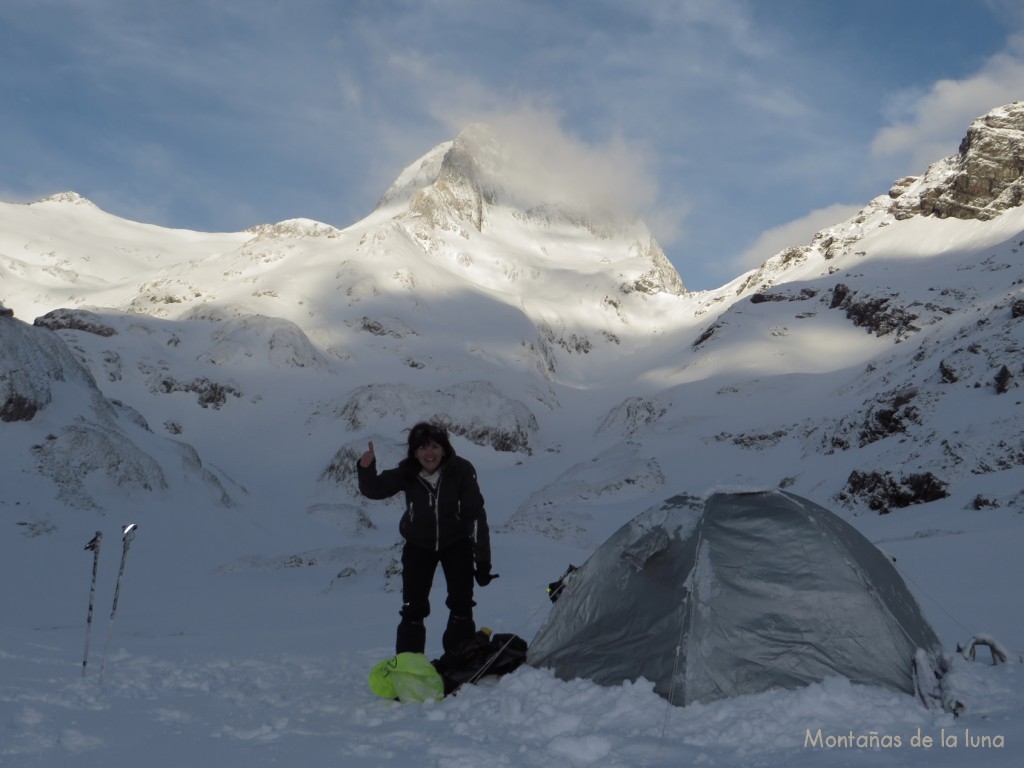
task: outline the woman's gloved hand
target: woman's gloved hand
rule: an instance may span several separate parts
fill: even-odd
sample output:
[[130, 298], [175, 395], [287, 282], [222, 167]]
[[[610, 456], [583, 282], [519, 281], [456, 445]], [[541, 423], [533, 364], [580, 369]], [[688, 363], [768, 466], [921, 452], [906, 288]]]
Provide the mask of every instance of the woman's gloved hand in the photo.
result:
[[474, 577], [478, 585], [482, 587], [486, 586], [493, 580], [499, 577], [501, 574], [492, 574], [491, 571], [492, 564], [488, 562], [478, 562], [474, 571]]

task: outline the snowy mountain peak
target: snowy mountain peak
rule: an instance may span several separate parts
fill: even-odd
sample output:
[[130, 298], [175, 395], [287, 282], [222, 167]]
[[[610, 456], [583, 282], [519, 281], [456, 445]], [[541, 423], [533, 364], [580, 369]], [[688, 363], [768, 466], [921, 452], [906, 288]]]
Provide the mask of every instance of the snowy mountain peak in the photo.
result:
[[493, 202], [501, 191], [508, 186], [508, 180], [513, 171], [515, 160], [512, 146], [501, 141], [489, 125], [481, 123], [474, 123], [462, 130], [453, 142], [443, 161], [438, 181], [449, 185], [470, 184], [483, 196]]
[[381, 199], [377, 210], [406, 203], [408, 210], [400, 209], [396, 215], [404, 213], [429, 227], [467, 234], [470, 230], [483, 231], [498, 207], [512, 213], [521, 224], [543, 228], [571, 227], [604, 240], [624, 236], [642, 241], [651, 251], [660, 275], [658, 282], [669, 292], [685, 293], [681, 280], [665, 259], [656, 259], [661, 247], [652, 242], [646, 226], [626, 205], [608, 202], [614, 195], [596, 194], [587, 180], [573, 177], [580, 170], [567, 163], [562, 167], [547, 151], [530, 142], [504, 138], [487, 124], [475, 123], [462, 130], [454, 140], [437, 146], [403, 171]]
[[[595, 278], [599, 273], [618, 282], [603, 290], [628, 294], [684, 296], [687, 292], [682, 280], [642, 220], [632, 214], [610, 210], [581, 194], [574, 198], [570, 181], [554, 177], [542, 158], [521, 143], [503, 140], [491, 127], [480, 123], [467, 126], [451, 143], [441, 144], [404, 170], [384, 196], [379, 207], [391, 206], [395, 222], [429, 253], [460, 265], [459, 274], [492, 287], [528, 273], [535, 284], [552, 280], [551, 269], [564, 273], [571, 271]], [[493, 267], [482, 271], [479, 252], [495, 253], [493, 264], [501, 274], [495, 275]], [[605, 297], [605, 306], [621, 307], [621, 299]]]
[[379, 210], [397, 204], [407, 205], [413, 195], [433, 183], [438, 176], [443, 160], [454, 142], [448, 141], [436, 146], [416, 161], [405, 168], [380, 199], [376, 207]]
[[67, 191], [58, 193], [37, 201], [39, 203], [68, 203], [76, 205], [83, 205], [96, 207], [93, 202], [73, 191]]
[[295, 218], [271, 224], [263, 224], [252, 228], [247, 231], [256, 235], [258, 239], [287, 238], [314, 238], [323, 237], [332, 238], [337, 237], [341, 231], [330, 225], [306, 218]]
[[[475, 123], [462, 130], [454, 140], [437, 145], [418, 160], [406, 167], [377, 203], [378, 209], [398, 203], [408, 203], [417, 194], [432, 189], [449, 198], [465, 198], [471, 200], [470, 210], [483, 198], [494, 204], [498, 191], [504, 188], [510, 165], [509, 148], [501, 143], [491, 128], [484, 123]], [[419, 211], [423, 205], [421, 201], [413, 206]], [[455, 208], [461, 208], [456, 201]]]
[[479, 231], [483, 228], [485, 207], [498, 201], [498, 193], [502, 185], [495, 170], [500, 167], [500, 146], [482, 126], [478, 130], [466, 131], [459, 135], [445, 153], [432, 183], [413, 196], [409, 208], [410, 212], [428, 221], [432, 226], [450, 228], [451, 224], [464, 222]]

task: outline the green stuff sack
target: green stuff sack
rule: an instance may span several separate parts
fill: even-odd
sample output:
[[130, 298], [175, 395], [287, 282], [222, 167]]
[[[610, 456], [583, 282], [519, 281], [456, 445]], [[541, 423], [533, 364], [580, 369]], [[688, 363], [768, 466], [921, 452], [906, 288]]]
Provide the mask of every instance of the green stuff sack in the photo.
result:
[[440, 700], [444, 697], [444, 685], [442, 677], [424, 654], [404, 652], [394, 657], [380, 661], [371, 670], [369, 677], [369, 687], [376, 695], [389, 699], [397, 699], [403, 702], [415, 701]]

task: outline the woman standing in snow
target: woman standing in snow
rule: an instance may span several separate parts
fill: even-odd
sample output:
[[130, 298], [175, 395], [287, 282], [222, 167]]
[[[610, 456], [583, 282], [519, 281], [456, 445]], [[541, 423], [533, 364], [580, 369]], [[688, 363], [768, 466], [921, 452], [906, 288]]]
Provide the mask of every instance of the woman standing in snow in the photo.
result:
[[489, 534], [484, 505], [473, 464], [455, 454], [445, 428], [422, 421], [409, 431], [407, 457], [394, 468], [377, 473], [373, 442], [357, 462], [359, 490], [370, 499], [387, 499], [401, 491], [405, 493], [406, 508], [398, 527], [405, 541], [402, 557], [402, 581], [403, 603], [396, 641], [396, 652], [424, 653], [426, 635], [424, 620], [430, 613], [429, 596], [437, 566], [441, 565], [446, 580], [449, 617], [443, 640], [444, 652], [451, 652], [475, 634], [473, 590], [474, 579], [482, 588], [499, 575], [492, 574]]

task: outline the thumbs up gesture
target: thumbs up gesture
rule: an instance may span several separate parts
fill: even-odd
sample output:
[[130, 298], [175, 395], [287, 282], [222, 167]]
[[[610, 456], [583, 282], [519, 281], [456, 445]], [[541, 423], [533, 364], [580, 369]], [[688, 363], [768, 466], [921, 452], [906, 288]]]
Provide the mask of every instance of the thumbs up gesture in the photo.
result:
[[359, 464], [364, 468], [367, 468], [375, 462], [375, 453], [373, 444], [371, 440], [368, 444], [368, 450], [363, 454], [359, 460]]

